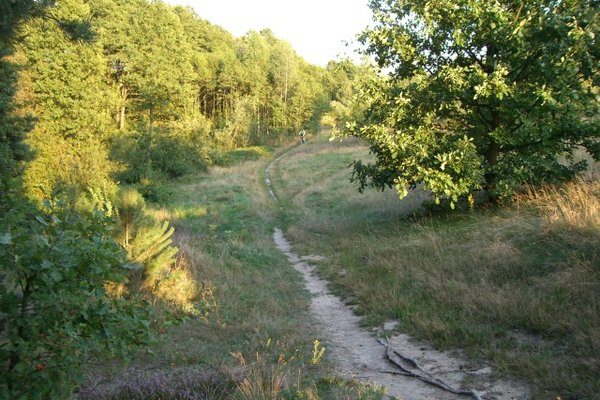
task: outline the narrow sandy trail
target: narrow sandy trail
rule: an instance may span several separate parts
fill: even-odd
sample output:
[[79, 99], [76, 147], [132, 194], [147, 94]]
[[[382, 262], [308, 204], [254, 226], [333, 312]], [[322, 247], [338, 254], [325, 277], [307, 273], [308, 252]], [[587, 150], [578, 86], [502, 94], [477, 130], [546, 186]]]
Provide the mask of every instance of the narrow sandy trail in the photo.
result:
[[[406, 400], [432, 400], [477, 399], [520, 400], [529, 398], [529, 391], [526, 385], [516, 382], [492, 381], [490, 377], [492, 369], [488, 367], [474, 367], [453, 353], [436, 351], [426, 343], [418, 342], [403, 334], [390, 338], [390, 347], [419, 365], [423, 374], [447, 385], [456, 391], [465, 393], [458, 395], [411, 376], [403, 376], [402, 371], [385, 357], [389, 353], [373, 331], [366, 330], [360, 326], [360, 318], [337, 297], [331, 294], [327, 287], [327, 282], [315, 275], [315, 268], [309, 262], [321, 258], [317, 256], [299, 256], [285, 237], [281, 229], [275, 228], [273, 238], [276, 245], [287, 257], [291, 265], [303, 276], [306, 287], [312, 296], [311, 311], [318, 324], [327, 347], [327, 353], [336, 362], [338, 375], [386, 387], [387, 395]], [[271, 186], [270, 171], [273, 163], [284, 157], [285, 153], [269, 164], [265, 170], [265, 182], [274, 201], [279, 201]]]

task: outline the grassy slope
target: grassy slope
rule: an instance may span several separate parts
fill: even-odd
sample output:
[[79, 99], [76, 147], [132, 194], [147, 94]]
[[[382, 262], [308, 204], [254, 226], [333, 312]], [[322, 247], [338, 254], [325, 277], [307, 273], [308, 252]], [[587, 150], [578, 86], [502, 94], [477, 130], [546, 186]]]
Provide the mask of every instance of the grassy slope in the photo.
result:
[[326, 362], [313, 363], [313, 341], [317, 336], [309, 312], [310, 299], [301, 278], [274, 244], [272, 236], [278, 208], [269, 196], [264, 183], [264, 170], [272, 155], [264, 149], [232, 152], [225, 167], [216, 167], [208, 173], [174, 181], [161, 188], [160, 197], [170, 199], [164, 204], [154, 207], [153, 211], [158, 218], [169, 220], [176, 227], [175, 244], [180, 248], [183, 259], [179, 261], [188, 268], [203, 285], [209, 304], [211, 291], [218, 306], [205, 318], [191, 318], [164, 331], [155, 345], [134, 360], [133, 365], [136, 369], [118, 372], [109, 387], [89, 398], [111, 398], [142, 399], [150, 397], [167, 399], [184, 397], [192, 393], [190, 398], [231, 399], [279, 399], [283, 398], [328, 399], [380, 399], [376, 390], [351, 382], [343, 382], [329, 376], [330, 365]]
[[[600, 243], [600, 186], [573, 187], [565, 194], [551, 192], [524, 199], [514, 208], [482, 210], [408, 219], [404, 218], [425, 195], [416, 193], [408, 201], [399, 202], [393, 192], [358, 194], [348, 179], [348, 163], [354, 159], [367, 157], [365, 148], [356, 142], [330, 143], [321, 136], [292, 151], [273, 166], [272, 174], [275, 190], [285, 205], [287, 231], [302, 253], [320, 254], [328, 257], [319, 270], [347, 300], [357, 304], [366, 324], [374, 325], [388, 319], [401, 320], [400, 329], [429, 340], [440, 348], [463, 347], [471, 357], [492, 360], [501, 372], [525, 378], [536, 385], [536, 398], [600, 398]], [[564, 217], [571, 212], [576, 213], [570, 222]], [[587, 216], [580, 212], [585, 204], [588, 208]]]

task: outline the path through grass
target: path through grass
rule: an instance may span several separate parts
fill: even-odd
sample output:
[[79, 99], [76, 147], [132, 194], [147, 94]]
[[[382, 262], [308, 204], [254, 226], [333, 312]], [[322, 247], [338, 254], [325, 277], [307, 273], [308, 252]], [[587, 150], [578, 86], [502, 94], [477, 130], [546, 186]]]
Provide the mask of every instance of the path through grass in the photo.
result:
[[314, 356], [317, 331], [309, 312], [310, 298], [301, 278], [273, 242], [273, 230], [280, 210], [269, 195], [264, 183], [264, 169], [272, 157], [271, 152], [261, 148], [250, 160], [241, 151], [228, 158], [228, 166], [214, 168], [208, 173], [184, 178], [161, 187], [161, 198], [169, 199], [163, 204], [153, 206], [153, 213], [160, 219], [169, 220], [175, 228], [175, 243], [181, 250], [182, 261], [201, 284], [202, 301], [208, 306], [207, 316], [190, 317], [161, 331], [158, 342], [150, 349], [141, 353], [126, 370], [114, 369], [115, 376], [97, 390], [80, 397], [94, 399], [144, 399], [148, 398], [235, 399], [380, 399], [379, 391], [351, 381], [340, 380], [332, 376], [329, 363]]
[[562, 190], [525, 196], [513, 207], [459, 212], [428, 217], [406, 218], [425, 195], [415, 192], [407, 202], [399, 202], [393, 192], [359, 194], [347, 178], [351, 172], [346, 166], [354, 159], [368, 157], [365, 147], [357, 142], [331, 143], [323, 136], [291, 151], [272, 167], [273, 186], [285, 207], [287, 234], [302, 253], [326, 255], [327, 261], [319, 264], [319, 272], [346, 301], [355, 304], [366, 325], [376, 326], [390, 319], [401, 321], [398, 330], [429, 340], [440, 349], [464, 348], [473, 359], [491, 360], [501, 373], [524, 378], [536, 386], [536, 398], [600, 398], [600, 185], [578, 182]]

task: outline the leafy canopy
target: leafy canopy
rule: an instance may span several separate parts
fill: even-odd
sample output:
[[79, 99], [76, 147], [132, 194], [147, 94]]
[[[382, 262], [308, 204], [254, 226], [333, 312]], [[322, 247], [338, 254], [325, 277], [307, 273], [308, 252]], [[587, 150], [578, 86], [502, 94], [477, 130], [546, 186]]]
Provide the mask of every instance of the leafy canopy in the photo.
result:
[[363, 121], [348, 124], [348, 133], [367, 139], [377, 160], [372, 164], [354, 163], [354, 178], [363, 190], [367, 185], [380, 189], [395, 186], [403, 197], [407, 189], [422, 182], [438, 199], [447, 197], [452, 205], [461, 197], [483, 188], [494, 198], [509, 194], [516, 185], [568, 177], [585, 168], [584, 163], [559, 163], [559, 156], [569, 157], [575, 148], [582, 147], [598, 159], [599, 113], [598, 91], [599, 27], [598, 1], [587, 0], [555, 1], [406, 0], [370, 0], [376, 25], [362, 33], [361, 40], [387, 77], [372, 81], [363, 87], [363, 99], [368, 109]]

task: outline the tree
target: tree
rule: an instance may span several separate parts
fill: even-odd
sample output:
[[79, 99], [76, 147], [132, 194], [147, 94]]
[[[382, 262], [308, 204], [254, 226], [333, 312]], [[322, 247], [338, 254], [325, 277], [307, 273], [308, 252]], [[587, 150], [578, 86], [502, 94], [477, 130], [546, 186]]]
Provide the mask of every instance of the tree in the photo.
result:
[[0, 179], [5, 180], [13, 177], [19, 174], [21, 169], [19, 163], [30, 157], [29, 150], [23, 141], [26, 133], [31, 129], [31, 119], [26, 116], [15, 115], [14, 111], [16, 107], [14, 97], [17, 90], [17, 73], [18, 67], [12, 58], [14, 44], [18, 41], [18, 28], [23, 21], [37, 15], [43, 15], [45, 9], [54, 2], [50, 0], [37, 1], [33, 0], [24, 0], [17, 2], [0, 2], [0, 9], [0, 51]]
[[354, 163], [354, 178], [362, 189], [369, 185], [379, 189], [395, 186], [402, 197], [407, 194], [407, 188], [422, 183], [439, 199], [446, 198], [453, 204], [461, 197], [483, 188], [495, 199], [512, 191], [517, 185], [569, 177], [586, 167], [581, 163], [560, 164], [559, 156], [570, 157], [575, 148], [583, 147], [597, 159], [600, 155], [598, 142], [600, 122], [598, 94], [600, 42], [598, 2], [594, 0], [481, 1], [477, 0], [370, 0], [377, 25], [361, 34], [361, 41], [388, 77], [374, 81], [363, 89], [368, 108], [364, 121], [350, 125], [350, 132], [369, 141], [377, 160], [372, 164]]
[[24, 179], [29, 191], [39, 197], [49, 196], [58, 184], [83, 191], [91, 186], [97, 187], [110, 180], [111, 166], [107, 159], [107, 153], [102, 143], [109, 135], [111, 123], [111, 97], [105, 77], [106, 63], [97, 41], [73, 39], [71, 32], [64, 30], [65, 21], [86, 21], [90, 16], [90, 8], [81, 0], [67, 0], [47, 9], [52, 18], [41, 16], [33, 18], [21, 28], [24, 38], [19, 44], [18, 50], [26, 60], [26, 67], [21, 73], [20, 85], [22, 110], [31, 113], [36, 119], [35, 128], [30, 132], [27, 142], [37, 153], [37, 157], [28, 164]]
[[199, 294], [198, 285], [188, 271], [178, 265], [176, 258], [178, 249], [172, 245], [172, 236], [175, 228], [170, 227], [168, 221], [158, 222], [144, 211], [145, 203], [141, 195], [133, 189], [123, 190], [116, 202], [117, 242], [126, 250], [129, 262], [142, 266], [137, 273], [131, 274], [126, 286], [130, 292], [143, 294], [150, 300], [160, 300], [167, 304], [174, 313], [180, 311], [192, 314], [196, 314], [201, 311], [196, 303]]
[[344, 59], [336, 61], [332, 61], [327, 64], [326, 85], [330, 102], [328, 112], [324, 115], [322, 123], [333, 128], [333, 136], [341, 135], [343, 137], [346, 124], [352, 121], [359, 120], [363, 118], [365, 106], [361, 100], [361, 89], [370, 82], [378, 78], [377, 68], [366, 60], [360, 65], [356, 65], [351, 59]]

